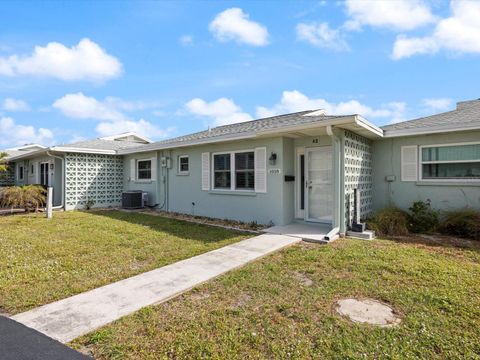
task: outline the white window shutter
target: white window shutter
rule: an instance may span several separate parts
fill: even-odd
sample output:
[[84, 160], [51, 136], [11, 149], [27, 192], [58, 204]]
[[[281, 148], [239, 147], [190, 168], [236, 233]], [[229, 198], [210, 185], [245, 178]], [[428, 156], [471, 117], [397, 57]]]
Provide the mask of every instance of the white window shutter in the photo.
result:
[[136, 177], [136, 161], [135, 159], [131, 159], [130, 162], [130, 181], [135, 181]]
[[417, 181], [418, 177], [418, 148], [415, 144], [414, 146], [401, 146], [401, 180], [406, 182], [411, 181]]
[[202, 153], [201, 158], [202, 174], [201, 185], [201, 189], [204, 191], [209, 191], [210, 189], [210, 153], [208, 152], [204, 152], [206, 153]]
[[156, 181], [157, 179], [157, 158], [155, 157], [153, 158], [151, 158], [151, 180]]
[[267, 193], [267, 183], [266, 154], [266, 150], [265, 146], [260, 148], [255, 148], [254, 160], [255, 164], [255, 192], [263, 193]]

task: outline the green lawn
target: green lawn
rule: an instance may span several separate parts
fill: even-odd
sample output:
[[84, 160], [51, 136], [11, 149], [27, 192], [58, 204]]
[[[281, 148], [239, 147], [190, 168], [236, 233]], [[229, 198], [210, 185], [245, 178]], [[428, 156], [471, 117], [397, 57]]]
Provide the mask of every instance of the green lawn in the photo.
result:
[[[411, 242], [340, 240], [327, 246], [300, 244], [267, 257], [221, 277], [166, 303], [146, 308], [74, 341], [70, 346], [90, 352], [97, 358], [119, 359], [124, 358], [168, 358], [181, 359], [204, 358], [231, 359], [239, 358], [396, 359], [480, 359], [480, 256], [479, 247], [467, 249]], [[403, 318], [402, 324], [395, 328], [380, 328], [351, 323], [335, 314], [331, 307], [337, 299], [350, 296], [374, 298], [390, 304]]]
[[93, 212], [73, 212], [55, 213], [52, 220], [46, 220], [44, 215], [20, 215], [0, 217], [0, 311], [12, 314], [20, 312], [131, 276], [215, 249], [251, 236], [252, 235], [209, 226], [201, 225], [155, 216], [115, 211], [95, 211]]

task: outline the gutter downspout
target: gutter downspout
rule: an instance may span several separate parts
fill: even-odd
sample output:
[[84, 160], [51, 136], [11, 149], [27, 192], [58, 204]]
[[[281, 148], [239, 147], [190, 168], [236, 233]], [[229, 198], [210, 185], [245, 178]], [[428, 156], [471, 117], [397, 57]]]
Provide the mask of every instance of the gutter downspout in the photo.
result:
[[61, 205], [55, 206], [51, 208], [53, 209], [60, 209], [64, 208], [65, 187], [65, 159], [62, 157], [55, 155], [51, 154], [49, 150], [47, 150], [46, 153], [48, 156], [59, 159], [62, 161], [62, 173], [63, 171], [62, 178], [62, 188]]

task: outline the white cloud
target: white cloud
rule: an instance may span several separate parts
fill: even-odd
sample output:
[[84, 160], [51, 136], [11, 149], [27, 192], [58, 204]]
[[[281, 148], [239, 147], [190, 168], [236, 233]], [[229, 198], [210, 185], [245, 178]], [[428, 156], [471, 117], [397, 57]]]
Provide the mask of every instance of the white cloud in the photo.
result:
[[333, 29], [329, 27], [328, 23], [318, 23], [320, 24], [312, 23], [309, 24], [305, 23], [301, 23], [296, 26], [297, 38], [300, 40], [306, 41], [315, 46], [325, 48], [332, 49], [337, 51], [348, 50], [348, 46], [341, 33], [339, 29]]
[[268, 44], [268, 39], [269, 35], [266, 27], [249, 19], [249, 15], [243, 12], [243, 10], [239, 8], [230, 8], [218, 14], [210, 24], [209, 29], [219, 41], [229, 41], [233, 40], [237, 42], [255, 46], [263, 46]]
[[101, 102], [92, 97], [85, 96], [82, 92], [72, 94], [67, 94], [53, 103], [53, 107], [62, 112], [65, 116], [80, 119], [92, 119], [116, 121], [119, 120], [125, 120], [126, 117], [111, 104], [107, 101]]
[[99, 82], [118, 77], [122, 72], [122, 65], [117, 58], [109, 54], [96, 43], [86, 38], [84, 38], [76, 45], [69, 48], [60, 43], [54, 42], [50, 42], [44, 47], [40, 46], [36, 46], [32, 54], [25, 56], [13, 55], [6, 57], [0, 57], [0, 75], [11, 76], [27, 75], [47, 77], [51, 77], [63, 80], [87, 80]]
[[185, 46], [189, 46], [193, 45], [193, 36], [191, 35], [182, 35], [179, 40], [182, 45]]
[[150, 138], [164, 138], [168, 136], [175, 131], [176, 127], [171, 127], [164, 129], [159, 128], [155, 125], [150, 122], [143, 119], [137, 121], [131, 120], [123, 120], [111, 122], [102, 122], [97, 125], [96, 129], [97, 133], [102, 136], [106, 136], [113, 135], [125, 132], [135, 132]]
[[217, 126], [241, 122], [252, 120], [252, 116], [247, 113], [243, 112], [241, 108], [233, 102], [233, 100], [225, 98], [220, 98], [209, 103], [204, 100], [199, 98], [195, 98], [186, 103], [185, 107], [187, 111], [193, 114], [208, 117], [213, 119], [213, 125]]
[[6, 98], [3, 102], [1, 108], [2, 110], [14, 112], [15, 111], [28, 111], [30, 108], [28, 104], [24, 101], [19, 99], [10, 98]]
[[328, 115], [340, 115], [359, 114], [369, 119], [385, 119], [396, 122], [403, 120], [406, 108], [406, 104], [402, 102], [391, 102], [383, 105], [376, 109], [361, 103], [357, 100], [350, 100], [345, 102], [333, 103], [321, 98], [311, 98], [296, 90], [291, 91], [283, 91], [281, 101], [270, 108], [264, 107], [257, 107], [256, 114], [259, 118], [273, 116], [279, 114], [303, 111], [307, 110], [324, 109]]
[[0, 132], [2, 135], [0, 138], [0, 146], [5, 147], [22, 145], [30, 143], [38, 143], [48, 145], [52, 144], [54, 139], [53, 133], [51, 130], [44, 128], [35, 129], [35, 127], [16, 124], [14, 120], [10, 117], [2, 117], [0, 120]]
[[395, 60], [419, 54], [428, 54], [435, 53], [443, 49], [456, 53], [480, 53], [480, 14], [480, 2], [467, 0], [459, 1], [451, 1], [451, 9], [452, 15], [439, 21], [431, 35], [423, 37], [407, 37], [403, 35], [398, 37], [394, 45], [392, 56]]
[[426, 110], [435, 111], [444, 111], [450, 108], [453, 102], [452, 99], [448, 98], [425, 98], [427, 99], [423, 99], [422, 104], [428, 109]]
[[52, 106], [63, 113], [67, 117], [78, 119], [90, 119], [103, 121], [96, 126], [97, 133], [103, 136], [112, 135], [124, 132], [132, 131], [151, 138], [162, 138], [167, 136], [174, 131], [173, 127], [162, 129], [145, 119], [135, 120], [123, 112], [141, 110], [154, 105], [140, 101], [127, 101], [114, 97], [106, 97], [102, 102], [96, 99], [85, 95], [81, 92], [73, 94], [67, 94], [54, 102]]
[[434, 22], [435, 18], [427, 4], [421, 0], [372, 0], [368, 1], [348, 0], [345, 3], [347, 14], [352, 18], [345, 23], [345, 28], [351, 30], [357, 30], [366, 25], [374, 27], [381, 27], [390, 28], [396, 30], [411, 30]]

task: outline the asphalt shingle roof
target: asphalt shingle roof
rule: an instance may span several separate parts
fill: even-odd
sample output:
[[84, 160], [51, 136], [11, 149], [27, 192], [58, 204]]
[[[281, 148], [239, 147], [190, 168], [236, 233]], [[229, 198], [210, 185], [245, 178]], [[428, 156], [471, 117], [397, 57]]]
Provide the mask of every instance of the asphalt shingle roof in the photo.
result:
[[87, 140], [58, 146], [58, 147], [81, 148], [89, 149], [110, 150], [114, 150], [114, 151], [139, 147], [145, 146], [146, 145], [141, 143], [130, 141], [118, 141], [112, 140], [95, 139], [91, 140]]
[[152, 149], [166, 145], [177, 145], [181, 146], [181, 143], [187, 143], [192, 141], [218, 138], [224, 136], [245, 134], [297, 125], [328, 121], [334, 119], [353, 116], [351, 115], [332, 116], [326, 115], [303, 116], [313, 111], [311, 110], [300, 112], [276, 116], [227, 125], [215, 127], [208, 130], [177, 137], [148, 144], [142, 147], [142, 151]]
[[457, 108], [454, 110], [438, 114], [402, 122], [381, 127], [385, 132], [407, 130], [420, 130], [424, 129], [427, 130], [433, 127], [445, 127], [452, 128], [452, 132], [456, 128], [473, 128], [477, 127], [480, 128], [480, 99], [476, 100], [466, 101], [457, 104]]

